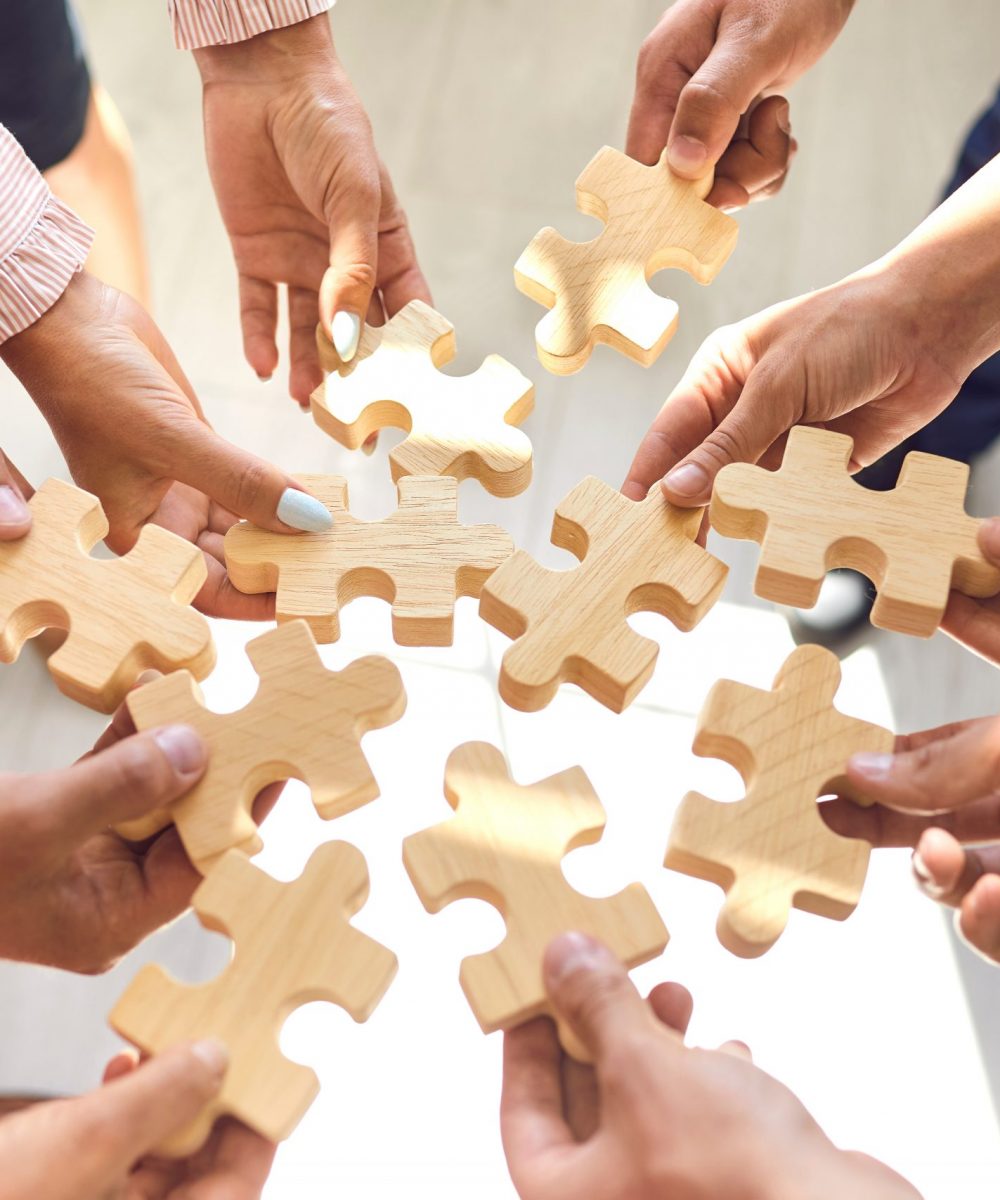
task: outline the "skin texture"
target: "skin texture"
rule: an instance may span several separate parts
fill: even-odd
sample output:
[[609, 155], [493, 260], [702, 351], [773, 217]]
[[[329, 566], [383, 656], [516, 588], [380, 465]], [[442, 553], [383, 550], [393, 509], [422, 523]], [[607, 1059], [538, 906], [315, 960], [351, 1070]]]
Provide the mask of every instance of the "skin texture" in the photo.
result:
[[36, 1104], [0, 1120], [0, 1159], [4, 1164], [4, 1198], [13, 1200], [159, 1200], [256, 1200], [261, 1195], [276, 1147], [232, 1120], [221, 1120], [206, 1145], [190, 1159], [164, 1160], [152, 1156], [149, 1151], [195, 1116], [218, 1091], [227, 1066], [223, 1049], [212, 1042], [177, 1047], [138, 1066], [131, 1055], [121, 1055], [109, 1064], [102, 1087], [81, 1097]]
[[26, 502], [34, 492], [23, 476], [0, 449], [0, 541], [15, 540], [25, 535], [31, 527], [31, 514]]
[[574, 932], [551, 944], [544, 962], [546, 986], [555, 1009], [570, 1024], [594, 1059], [593, 1069], [567, 1062], [548, 1018], [533, 1021], [506, 1035], [501, 1120], [503, 1141], [512, 1178], [522, 1200], [715, 1200], [843, 1200], [920, 1200], [915, 1191], [887, 1168], [866, 1158], [836, 1150], [791, 1092], [752, 1065], [745, 1045], [731, 1042], [716, 1052], [684, 1048], [682, 1037], [691, 1013], [691, 998], [677, 985], [664, 985], [643, 1002], [613, 954], [593, 939]]
[[244, 596], [231, 586], [224, 567], [223, 536], [239, 516], [279, 532], [292, 531], [274, 515], [282, 493], [296, 482], [275, 467], [224, 440], [210, 428], [192, 387], [155, 323], [135, 301], [80, 272], [57, 303], [33, 325], [4, 344], [0, 355], [21, 381], [49, 423], [76, 483], [100, 498], [111, 527], [107, 543], [117, 554], [130, 550], [145, 523], [159, 524], [201, 547], [210, 573], [195, 603], [210, 615], [261, 620], [273, 615], [271, 598]]
[[404, 213], [376, 151], [368, 118], [335, 52], [326, 14], [229, 46], [212, 47], [194, 52], [204, 83], [203, 104], [208, 165], [238, 271], [244, 350], [248, 363], [261, 378], [269, 378], [279, 362], [275, 335], [279, 284], [287, 285], [291, 396], [303, 406], [322, 379], [314, 337], [317, 316], [329, 337], [334, 313], [342, 310], [379, 324], [416, 297], [430, 302], [429, 290], [417, 262]]
[[821, 58], [846, 22], [854, 0], [677, 0], [644, 41], [638, 57], [635, 91], [625, 151], [640, 162], [655, 163], [666, 146], [671, 169], [685, 178], [697, 178], [715, 168], [715, 184], [708, 200], [722, 208], [737, 208], [775, 193], [781, 187], [795, 151], [787, 100], [778, 95]]
[[[90, 754], [70, 768], [33, 775], [0, 774], [0, 956], [91, 974], [107, 970], [144, 937], [185, 911], [201, 878], [185, 852], [173, 825], [142, 844], [127, 842], [108, 826], [145, 815], [182, 797], [203, 774], [208, 752], [196, 733], [187, 726], [171, 727], [166, 740], [161, 729], [137, 734], [124, 706]], [[267, 788], [258, 799], [254, 817], [263, 819], [281, 788]], [[164, 751], [164, 740], [175, 752]]]

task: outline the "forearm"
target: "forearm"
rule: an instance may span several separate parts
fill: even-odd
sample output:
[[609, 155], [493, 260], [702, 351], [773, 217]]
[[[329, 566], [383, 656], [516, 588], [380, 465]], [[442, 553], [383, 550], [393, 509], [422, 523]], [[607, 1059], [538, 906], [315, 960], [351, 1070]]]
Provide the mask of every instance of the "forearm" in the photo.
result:
[[270, 81], [285, 79], [291, 82], [299, 77], [310, 59], [328, 60], [334, 53], [333, 41], [329, 22], [324, 15], [318, 15], [237, 43], [212, 45], [195, 49], [194, 57], [205, 84], [218, 81], [249, 83], [264, 78]]

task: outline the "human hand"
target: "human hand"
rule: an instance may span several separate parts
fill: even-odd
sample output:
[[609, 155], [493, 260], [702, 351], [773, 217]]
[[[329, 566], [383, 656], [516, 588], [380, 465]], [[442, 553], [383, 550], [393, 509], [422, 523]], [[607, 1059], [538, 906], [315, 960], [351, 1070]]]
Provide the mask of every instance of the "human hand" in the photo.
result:
[[4, 1166], [4, 1200], [107, 1200], [112, 1196], [127, 1200], [258, 1200], [275, 1154], [273, 1145], [232, 1120], [219, 1121], [208, 1143], [190, 1159], [169, 1160], [152, 1157], [152, 1150], [194, 1118], [219, 1091], [227, 1067], [224, 1049], [215, 1042], [202, 1042], [173, 1048], [137, 1066], [129, 1055], [121, 1055], [108, 1066], [103, 1087], [82, 1097], [35, 1104], [0, 1120], [0, 1159]]
[[82, 272], [75, 277], [60, 300], [34, 324], [2, 345], [0, 353], [35, 401], [51, 427], [77, 484], [100, 498], [109, 522], [108, 545], [119, 554], [131, 548], [146, 522], [162, 525], [202, 548], [208, 565], [208, 578], [196, 600], [196, 606], [213, 615], [260, 620], [273, 615], [273, 596], [245, 596], [232, 587], [224, 567], [223, 537], [238, 516], [279, 533], [330, 527], [328, 510], [275, 467], [222, 439], [207, 423], [194, 392], [158, 328], [140, 305]]
[[788, 87], [820, 58], [841, 30], [853, 6], [853, 0], [781, 0], [763, 5], [758, 0], [679, 0], [668, 9], [641, 47], [625, 152], [642, 162], [655, 164], [666, 146], [670, 167], [684, 178], [699, 178], [715, 168], [715, 182], [708, 201], [722, 208], [736, 208], [773, 194], [781, 187], [796, 146], [790, 135], [789, 106], [783, 96], [770, 94]]
[[0, 541], [15, 540], [25, 535], [31, 527], [31, 513], [26, 502], [32, 496], [32, 490], [23, 476], [0, 449]]
[[[953, 591], [940, 627], [953, 638], [993, 664], [1000, 666], [1000, 596], [977, 600]], [[981, 552], [992, 565], [1000, 567], [1000, 516], [984, 522], [980, 529], [978, 541]]]
[[430, 302], [429, 290], [418, 265], [404, 214], [376, 151], [368, 118], [335, 52], [328, 17], [323, 14], [233, 45], [210, 47], [194, 52], [204, 82], [204, 118], [208, 165], [237, 266], [245, 359], [259, 376], [268, 379], [276, 368], [277, 283], [288, 287], [290, 395], [304, 407], [322, 379], [315, 339], [317, 318], [344, 362], [353, 359], [365, 317], [378, 325], [415, 297]]
[[[992, 962], [1000, 962], [1000, 718], [981, 718], [897, 738], [894, 755], [855, 754], [848, 763], [847, 774], [853, 794], [872, 803], [864, 808], [842, 798], [820, 805], [828, 826], [843, 836], [862, 838], [876, 847], [915, 847], [912, 863], [916, 882], [931, 899], [957, 908], [956, 926], [970, 946]], [[964, 849], [970, 843], [980, 844], [977, 849]]]
[[[506, 1034], [501, 1122], [505, 1151], [514, 1184], [523, 1200], [706, 1200], [710, 1197], [739, 1196], [751, 1200], [838, 1200], [848, 1194], [855, 1200], [919, 1200], [916, 1192], [893, 1172], [867, 1158], [837, 1151], [790, 1091], [753, 1066], [744, 1047], [732, 1042], [717, 1052], [684, 1048], [680, 1035], [657, 1020], [653, 1007], [638, 996], [624, 969], [604, 946], [581, 934], [568, 934], [554, 942], [544, 958], [546, 985], [554, 1007], [593, 1055], [598, 1102], [587, 1105], [592, 1130], [573, 1128], [562, 1075], [563, 1061], [551, 1022], [542, 1017]], [[683, 1025], [687, 1024], [681, 996], [675, 991], [670, 1003]]]

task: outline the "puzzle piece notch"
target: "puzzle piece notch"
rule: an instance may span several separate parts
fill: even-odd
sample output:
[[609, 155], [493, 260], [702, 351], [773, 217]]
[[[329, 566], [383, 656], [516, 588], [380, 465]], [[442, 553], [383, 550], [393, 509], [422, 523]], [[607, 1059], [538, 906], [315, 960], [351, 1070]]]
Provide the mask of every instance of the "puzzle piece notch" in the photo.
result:
[[484, 619], [515, 641], [503, 657], [499, 685], [501, 697], [513, 708], [535, 712], [549, 703], [562, 683], [574, 683], [613, 711], [622, 712], [654, 673], [658, 644], [634, 632], [625, 619], [637, 611], [656, 612], [686, 632], [699, 623], [720, 596], [729, 569], [695, 542], [703, 513], [673, 507], [657, 486], [642, 502], [631, 501], [593, 476], [579, 483], [555, 510], [551, 541], [581, 558], [580, 566], [564, 571], [551, 571], [520, 550], [485, 583], [479, 609]]
[[[599, 841], [605, 825], [605, 813], [585, 773], [578, 767], [526, 786], [512, 781], [502, 752], [487, 743], [466, 743], [451, 753], [445, 771], [445, 794], [456, 815], [404, 840], [404, 863], [423, 905], [432, 913], [461, 898], [479, 898], [493, 905], [505, 919], [508, 933], [493, 950], [464, 959], [460, 975], [463, 990], [484, 1032], [510, 1028], [550, 1010], [542, 978], [542, 961], [546, 946], [558, 934], [575, 929], [602, 939], [630, 968], [660, 955], [669, 936], [646, 890], [636, 882], [614, 896], [596, 899], [579, 894], [568, 884], [560, 864], [570, 850]], [[568, 1029], [559, 1030], [565, 1047], [578, 1058], [585, 1052]]]
[[605, 222], [603, 232], [587, 243], [572, 243], [550, 228], [542, 229], [525, 250], [514, 267], [517, 288], [551, 310], [536, 327], [538, 358], [549, 371], [567, 375], [582, 368], [597, 343], [606, 343], [647, 367], [657, 358], [677, 328], [677, 304], [654, 293], [647, 283], [652, 275], [668, 266], [684, 270], [704, 285], [714, 278], [734, 248], [738, 232], [736, 221], [706, 203], [712, 176], [693, 181], [681, 179], [670, 170], [665, 151], [658, 164], [648, 167], [607, 146], [598, 152], [577, 180], [577, 203], [580, 210]]
[[693, 751], [701, 756], [719, 758], [733, 765], [745, 780], [745, 799], [721, 804], [693, 791], [684, 796], [675, 819], [665, 863], [669, 868], [716, 883], [728, 893], [716, 927], [723, 946], [743, 958], [765, 954], [784, 930], [792, 907], [834, 919], [844, 920], [856, 907], [866, 876], [870, 847], [867, 842], [838, 836], [822, 821], [817, 800], [832, 790], [853, 797], [844, 774], [848, 758], [855, 752], [891, 752], [895, 740], [889, 730], [842, 714], [832, 704], [841, 678], [837, 657], [819, 646], [798, 647], [781, 668], [770, 693], [725, 679], [715, 684], [699, 717]]
[[918, 452], [907, 454], [895, 490], [877, 493], [860, 485], [849, 473], [854, 441], [847, 435], [799, 425], [790, 432], [781, 468], [774, 472], [747, 464], [730, 464], [717, 475], [711, 506], [711, 523], [723, 535], [757, 541], [762, 545], [754, 591], [764, 598], [806, 609], [816, 604], [826, 571], [845, 566], [866, 574], [879, 590], [870, 618], [877, 627], [929, 638], [940, 625], [951, 588], [982, 598], [1000, 592], [1000, 572], [989, 564], [977, 546], [977, 531], [982, 522], [967, 515], [964, 506], [969, 470], [964, 463]]
[[126, 555], [112, 560], [92, 558], [90, 552], [109, 530], [99, 499], [63, 481], [49, 478], [30, 500], [33, 524], [26, 537], [0, 545], [0, 662], [15, 662], [25, 641], [47, 628], [65, 629], [67, 636], [47, 664], [61, 691], [73, 700], [103, 712], [112, 712], [144, 669], [168, 671], [185, 665], [201, 679], [211, 671], [216, 656], [209, 626], [204, 617], [188, 606], [208, 576], [203, 556], [199, 549], [160, 527], [144, 525], [134, 548]]
[[128, 696], [129, 710], [139, 730], [180, 722], [195, 728], [210, 748], [209, 764], [200, 782], [171, 808], [119, 827], [120, 834], [140, 841], [173, 821], [192, 862], [205, 874], [231, 848], [252, 856], [263, 847], [252, 812], [255, 797], [267, 785], [294, 777], [308, 786], [319, 817], [330, 820], [375, 799], [380, 792], [359, 742], [364, 733], [398, 721], [407, 703], [399, 671], [388, 659], [373, 656], [356, 660], [339, 673], [325, 668], [306, 623], [297, 620], [270, 631], [250, 642], [246, 651], [260, 679], [254, 698], [238, 712], [219, 714], [205, 708], [200, 690], [185, 671], [152, 682]]
[[360, 851], [343, 842], [330, 842], [316, 849], [298, 880], [281, 884], [252, 865], [236, 850], [223, 857], [195, 893], [192, 904], [204, 927], [229, 935], [235, 943], [235, 957], [219, 976], [207, 983], [193, 986], [180, 983], [154, 963], [142, 967], [108, 1018], [115, 1031], [147, 1053], [158, 1054], [176, 1044], [207, 1037], [216, 1038], [228, 1048], [230, 1062], [221, 1091], [199, 1116], [158, 1150], [170, 1156], [190, 1155], [204, 1143], [219, 1115], [232, 1115], [273, 1141], [288, 1137], [319, 1092], [319, 1083], [312, 1069], [284, 1058], [277, 1042], [286, 1017], [301, 1005], [318, 1000], [336, 1003], [360, 1023], [371, 1015], [396, 973], [396, 956], [348, 923], [368, 898], [368, 872]]
[[[533, 410], [534, 388], [530, 381], [500, 355], [490, 355], [474, 373], [457, 378], [438, 370], [456, 357], [454, 326], [423, 301], [413, 300], [382, 327], [366, 327], [355, 360], [343, 365], [332, 350], [322, 355], [325, 368], [333, 372], [311, 396], [313, 418], [322, 429], [350, 450], [360, 448], [371, 435], [386, 427], [400, 428], [409, 435], [389, 453], [393, 480], [410, 475], [441, 475], [477, 479], [491, 494], [508, 497], [524, 491], [532, 480], [532, 444], [518, 427]], [[320, 347], [329, 340], [320, 332]]]
[[300, 475], [299, 479], [334, 515], [334, 528], [327, 533], [275, 534], [244, 522], [232, 528], [224, 539], [230, 580], [242, 591], [252, 593], [276, 591], [277, 620], [305, 619], [319, 643], [335, 642], [340, 635], [339, 609], [360, 596], [374, 596], [392, 604], [393, 637], [399, 645], [442, 646], [452, 645], [456, 597], [478, 596], [487, 577], [514, 552], [512, 538], [496, 525], [465, 526], [458, 523], [458, 482], [454, 477], [406, 476], [397, 481], [398, 509], [382, 521], [364, 522], [348, 512], [347, 482], [338, 476]]

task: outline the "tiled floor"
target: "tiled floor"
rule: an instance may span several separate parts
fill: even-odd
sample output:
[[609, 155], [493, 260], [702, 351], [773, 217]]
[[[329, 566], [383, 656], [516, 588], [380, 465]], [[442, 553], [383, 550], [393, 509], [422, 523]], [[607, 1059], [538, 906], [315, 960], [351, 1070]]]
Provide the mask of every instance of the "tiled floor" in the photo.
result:
[[[905, 854], [878, 856], [860, 910], [845, 927], [796, 913], [786, 936], [766, 958], [749, 964], [729, 957], [714, 940], [717, 891], [660, 867], [671, 812], [687, 787], [736, 798], [735, 772], [689, 755], [694, 713], [720, 674], [766, 686], [791, 645], [783, 622], [749, 597], [751, 552], [727, 546], [734, 568], [728, 601], [686, 638], [652, 617], [633, 622], [663, 642], [658, 676], [623, 718], [570, 691], [540, 715], [515, 714], [498, 703], [493, 685], [502, 644], [463, 602], [452, 651], [402, 652], [389, 641], [385, 606], [363, 601], [348, 611], [342, 641], [327, 654], [335, 666], [374, 648], [399, 660], [410, 698], [405, 721], [366, 740], [384, 798], [329, 828], [316, 819], [301, 788], [292, 788], [269, 827], [262, 866], [289, 878], [317, 842], [333, 835], [358, 842], [371, 864], [372, 896], [358, 924], [400, 953], [400, 976], [371, 1022], [357, 1030], [342, 1013], [314, 1005], [288, 1021], [283, 1046], [318, 1069], [325, 1091], [279, 1158], [269, 1194], [274, 1197], [510, 1197], [496, 1134], [498, 1040], [481, 1038], [456, 984], [459, 957], [501, 937], [501, 920], [481, 903], [460, 904], [431, 919], [421, 909], [398, 860], [401, 837], [446, 815], [440, 784], [446, 752], [465, 739], [502, 743], [522, 781], [582, 762], [610, 812], [604, 843], [573, 855], [566, 873], [581, 889], [604, 894], [637, 877], [648, 885], [674, 935], [664, 960], [636, 973], [645, 985], [665, 975], [686, 981], [697, 997], [695, 1037], [710, 1043], [735, 1034], [753, 1043], [760, 1062], [797, 1090], [837, 1140], [878, 1154], [909, 1175], [930, 1200], [994, 1196], [1000, 1149], [982, 1057], [1000, 1064], [997, 978], [956, 947], [941, 917], [908, 886]], [[745, 215], [738, 251], [710, 290], [666, 274], [661, 285], [681, 302], [681, 330], [658, 364], [646, 372], [601, 347], [581, 375], [555, 380], [533, 361], [531, 330], [542, 311], [513, 289], [511, 263], [541, 224], [581, 237], [593, 224], [574, 210], [572, 180], [600, 143], [622, 144], [635, 49], [661, 7], [648, 0], [339, 0], [334, 29], [408, 209], [439, 308], [458, 322], [457, 374], [472, 369], [487, 352], [502, 352], [536, 380], [536, 482], [523, 497], [500, 502], [464, 485], [462, 518], [499, 520], [551, 566], [568, 560], [546, 544], [553, 505], [584, 473], [619, 482], [645, 426], [699, 342], [715, 326], [845, 273], [881, 252], [921, 217], [946, 174], [960, 133], [995, 82], [1000, 13], [990, 0], [964, 0], [961, 20], [933, 1], [864, 0], [836, 48], [794, 95], [792, 120], [802, 148], [784, 196]], [[383, 447], [372, 461], [343, 453], [294, 412], [277, 382], [260, 386], [240, 359], [233, 277], [202, 161], [194, 68], [170, 49], [160, 4], [80, 3], [100, 74], [123, 108], [135, 139], [152, 250], [157, 313], [219, 428], [291, 469], [346, 472], [362, 516], [388, 511], [392, 496]], [[0, 1090], [88, 1087], [113, 1043], [102, 1016], [136, 965], [133, 959], [105, 980], [84, 980], [8, 966], [0, 974]], [[939, 637], [926, 645], [887, 637], [848, 660], [841, 703], [851, 713], [913, 727], [1000, 708], [996, 675]], [[29, 771], [67, 761], [89, 743], [101, 722], [57, 697], [35, 657], [0, 672], [2, 766]], [[61, 469], [36, 413], [4, 378], [5, 445], [33, 478]], [[191, 978], [213, 972], [225, 946], [182, 921], [142, 949]], [[212, 704], [232, 709], [250, 697], [254, 680], [240, 648], [254, 630], [220, 625], [220, 667], [207, 688]], [[979, 512], [1000, 512], [996, 470], [980, 469], [973, 502]]]

